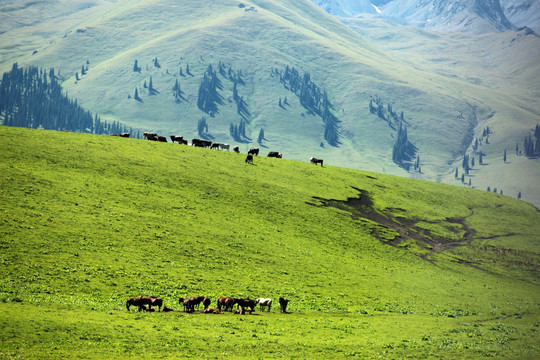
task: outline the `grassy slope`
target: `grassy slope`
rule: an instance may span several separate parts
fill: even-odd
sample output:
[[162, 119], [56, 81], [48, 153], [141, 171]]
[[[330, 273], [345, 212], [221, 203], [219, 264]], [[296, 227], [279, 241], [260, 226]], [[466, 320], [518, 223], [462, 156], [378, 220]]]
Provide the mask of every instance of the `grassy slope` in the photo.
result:
[[[538, 76], [540, 72], [540, 65], [537, 60], [540, 55], [540, 38], [535, 34], [528, 34], [524, 31], [474, 36], [458, 33], [433, 33], [414, 27], [400, 26], [372, 17], [357, 19], [350, 19], [346, 21], [350, 26], [389, 54], [398, 57], [404, 61], [425, 71], [479, 85], [478, 91], [472, 96], [490, 107], [488, 113], [478, 115], [478, 124], [474, 130], [475, 136], [480, 137], [484, 129], [488, 126], [495, 132], [490, 138], [490, 144], [483, 144], [479, 149], [485, 153], [486, 166], [476, 166], [471, 173], [472, 187], [484, 190], [488, 187], [503, 189], [505, 194], [514, 197], [521, 191], [523, 199], [538, 206], [540, 199], [537, 182], [540, 177], [540, 168], [538, 160], [531, 161], [515, 154], [516, 142], [523, 151], [523, 141], [540, 120]], [[452, 163], [445, 174], [440, 174], [439, 180], [454, 185], [460, 185], [460, 180], [454, 180], [454, 170], [457, 166], [461, 171], [462, 154], [457, 154], [456, 161]], [[506, 148], [508, 156], [507, 164], [503, 162], [503, 153]], [[472, 156], [470, 147], [467, 152]]]
[[[303, 162], [256, 157], [254, 166], [245, 164], [243, 155], [132, 139], [0, 127], [1, 216], [0, 353], [7, 357], [47, 358], [153, 356], [204, 355], [208, 357], [315, 357], [356, 355], [369, 358], [378, 356], [455, 357], [538, 358], [537, 333], [540, 324], [538, 270], [539, 212], [528, 204], [491, 193], [329, 166], [319, 167]], [[376, 210], [401, 217], [402, 224], [412, 219], [450, 239], [459, 240], [465, 228], [448, 223], [448, 219], [462, 219], [474, 232], [472, 244], [429, 257], [430, 262], [419, 257], [426, 252], [405, 237], [398, 247], [382, 243], [372, 235], [384, 229], [355, 215], [354, 208], [323, 206], [326, 199], [345, 200], [359, 195], [356, 188], [369, 192]], [[123, 307], [124, 298], [150, 293], [164, 297], [166, 305], [176, 308], [177, 297], [205, 294], [214, 300], [219, 296], [290, 297], [292, 314], [280, 316], [277, 312], [237, 318], [229, 314], [213, 317], [200, 315], [127, 313]]]
[[[257, 11], [245, 11], [230, 1], [214, 1], [208, 4], [193, 0], [178, 3], [138, 1], [95, 1], [99, 6], [56, 19], [55, 25], [45, 19], [42, 24], [18, 28], [2, 35], [4, 60], [0, 68], [8, 70], [12, 62], [58, 67], [67, 78], [64, 86], [71, 96], [78, 98], [80, 104], [110, 120], [117, 120], [144, 130], [181, 134], [189, 138], [196, 136], [196, 124], [203, 114], [195, 105], [200, 78], [207, 65], [222, 61], [243, 72], [248, 85], [238, 90], [246, 98], [253, 118], [247, 133], [255, 140], [261, 127], [265, 129], [268, 150], [279, 150], [289, 159], [303, 160], [315, 154], [336, 165], [404, 175], [404, 170], [389, 165], [394, 138], [388, 126], [367, 112], [369, 97], [376, 94], [393, 103], [394, 109], [403, 110], [411, 123], [409, 137], [419, 147], [425, 179], [452, 182], [453, 161], [462, 154], [476, 125], [496, 107], [495, 124], [514, 123], [515, 117], [521, 119], [519, 130], [530, 128], [538, 118], [537, 110], [522, 110], [526, 101], [515, 104], [513, 91], [510, 98], [487, 89], [494, 84], [471, 85], [468, 78], [456, 80], [448, 77], [451, 67], [441, 73], [430, 68], [418, 68], [419, 54], [410, 57], [408, 53], [385, 53], [307, 1], [266, 0], [245, 2], [248, 7], [255, 6]], [[340, 148], [320, 147], [323, 125], [321, 119], [301, 115], [305, 111], [294, 96], [268, 75], [272, 67], [283, 68], [287, 64], [310, 72], [315, 83], [328, 90], [343, 126], [343, 144]], [[210, 132], [218, 141], [233, 142], [229, 135], [229, 123], [240, 120], [231, 102], [233, 84], [225, 80], [223, 94], [226, 100], [215, 118], [210, 119]], [[519, 178], [497, 186], [514, 195], [518, 187], [531, 203], [539, 204], [534, 185]], [[188, 102], [176, 105], [169, 91], [178, 77]], [[498, 148], [522, 139], [522, 130], [497, 141]], [[90, 60], [90, 72], [76, 84], [73, 76], [86, 61]], [[149, 97], [142, 85], [151, 77], [161, 94]], [[485, 65], [472, 62], [463, 67], [462, 73], [478, 73]], [[174, 74], [189, 63], [196, 78], [184, 78]], [[285, 111], [277, 106], [278, 98], [288, 96], [292, 106]], [[128, 98], [138, 86], [143, 104]], [[18, 11], [17, 15], [31, 23], [33, 12]], [[526, 172], [538, 174], [538, 164], [526, 163]], [[143, 70], [139, 75], [131, 71], [136, 58]], [[155, 70], [150, 61], [157, 56], [163, 68]], [[403, 41], [404, 47], [416, 45], [416, 36]], [[450, 49], [460, 49], [460, 39], [449, 42]], [[484, 188], [491, 175], [478, 182], [477, 186]], [[27, 39], [24, 46], [11, 49], [22, 38]], [[30, 55], [34, 49], [39, 50], [38, 54]], [[460, 112], [464, 114], [464, 119], [457, 118]], [[534, 80], [527, 86], [534, 89]], [[508, 68], [516, 68], [509, 62]]]

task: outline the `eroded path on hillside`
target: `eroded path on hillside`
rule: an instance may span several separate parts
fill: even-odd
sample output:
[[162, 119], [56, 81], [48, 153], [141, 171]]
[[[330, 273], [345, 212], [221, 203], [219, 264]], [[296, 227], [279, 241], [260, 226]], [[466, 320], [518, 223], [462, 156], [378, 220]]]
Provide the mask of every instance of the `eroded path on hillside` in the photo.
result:
[[[456, 247], [470, 245], [473, 240], [475, 231], [466, 224], [466, 220], [473, 212], [466, 217], [445, 219], [437, 222], [420, 219], [410, 219], [405, 217], [406, 210], [397, 208], [387, 208], [382, 211], [378, 211], [374, 208], [372, 199], [367, 191], [355, 188], [360, 194], [355, 198], [351, 197], [346, 200], [325, 199], [318, 197], [312, 197], [318, 204], [310, 203], [311, 205], [333, 207], [350, 213], [353, 217], [361, 222], [364, 228], [370, 229], [373, 236], [383, 243], [396, 247], [406, 249], [411, 240], [423, 250], [414, 253], [431, 263], [434, 254], [446, 252]], [[480, 269], [476, 263], [453, 256], [456, 262]], [[440, 235], [429, 229], [430, 226], [439, 227], [449, 236]]]

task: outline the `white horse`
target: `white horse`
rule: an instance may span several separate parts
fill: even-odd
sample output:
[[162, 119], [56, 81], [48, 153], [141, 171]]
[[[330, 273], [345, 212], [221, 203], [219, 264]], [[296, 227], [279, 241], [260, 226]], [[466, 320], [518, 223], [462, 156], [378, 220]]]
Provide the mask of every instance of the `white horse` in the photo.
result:
[[271, 309], [272, 303], [272, 299], [259, 298], [255, 300], [259, 305], [262, 312], [266, 306], [268, 309], [268, 313]]

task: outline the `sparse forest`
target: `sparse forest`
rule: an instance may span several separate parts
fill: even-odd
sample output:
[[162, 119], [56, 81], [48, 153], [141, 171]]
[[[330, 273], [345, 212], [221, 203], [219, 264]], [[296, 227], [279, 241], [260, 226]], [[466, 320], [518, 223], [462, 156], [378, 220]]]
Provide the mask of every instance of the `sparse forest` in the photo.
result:
[[280, 81], [286, 89], [292, 92], [298, 96], [300, 103], [308, 112], [308, 114], [314, 114], [320, 117], [324, 124], [324, 139], [332, 146], [338, 146], [341, 144], [340, 139], [340, 121], [337, 116], [333, 114], [334, 108], [328, 97], [326, 89], [322, 89], [311, 80], [311, 76], [309, 72], [302, 74], [296, 69], [287, 65], [284, 70], [273, 69], [272, 74], [279, 76]]
[[77, 100], [72, 100], [64, 93], [58, 80], [63, 78], [52, 68], [47, 71], [33, 66], [26, 68], [19, 67], [17, 63], [13, 63], [12, 70], [3, 74], [0, 84], [0, 119], [3, 125], [21, 127], [46, 129], [51, 130], [81, 132], [96, 134], [116, 134], [129, 131], [133, 137], [140, 137], [117, 121], [113, 122], [102, 121], [99, 115], [90, 113], [79, 106]]

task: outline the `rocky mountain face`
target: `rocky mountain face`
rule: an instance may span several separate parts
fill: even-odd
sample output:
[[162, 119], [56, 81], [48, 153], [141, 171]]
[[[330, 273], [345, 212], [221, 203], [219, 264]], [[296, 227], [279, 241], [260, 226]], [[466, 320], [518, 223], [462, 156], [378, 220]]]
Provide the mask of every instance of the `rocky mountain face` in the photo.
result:
[[[470, 33], [479, 33], [503, 31], [515, 28], [514, 24], [508, 20], [507, 15], [516, 19], [517, 26], [525, 26], [531, 23], [532, 19], [539, 16], [538, 1], [532, 0], [399, 0], [387, 1], [383, 0], [370, 2], [365, 0], [360, 1], [348, 0], [314, 0], [312, 1], [331, 14], [343, 17], [357, 16], [362, 13], [373, 14], [378, 12], [385, 18], [395, 23], [411, 25], [441, 31], [458, 31]], [[500, 5], [504, 3], [504, 8]]]
[[337, 16], [344, 17], [354, 17], [360, 14], [374, 14], [378, 13], [377, 8], [368, 0], [313, 0], [314, 3], [330, 14]]
[[396, 0], [387, 4], [383, 9], [383, 16], [394, 20], [398, 22], [444, 31], [460, 31], [472, 33], [481, 33], [495, 31], [502, 31], [514, 28], [503, 13], [499, 0], [459, 0], [455, 1], [441, 0]]
[[532, 29], [536, 32], [540, 32], [540, 1], [536, 0], [500, 0], [501, 6], [506, 16], [512, 23], [518, 27], [528, 27]]

